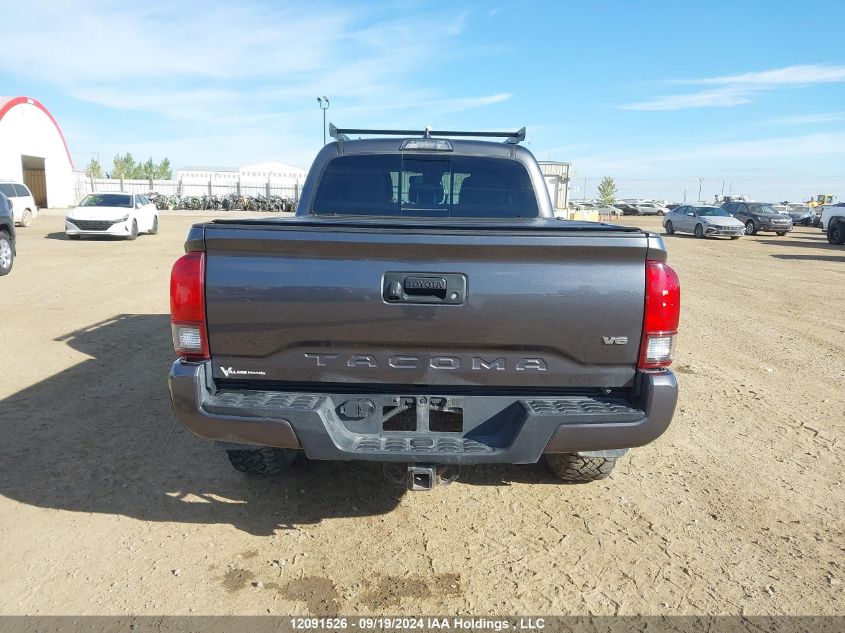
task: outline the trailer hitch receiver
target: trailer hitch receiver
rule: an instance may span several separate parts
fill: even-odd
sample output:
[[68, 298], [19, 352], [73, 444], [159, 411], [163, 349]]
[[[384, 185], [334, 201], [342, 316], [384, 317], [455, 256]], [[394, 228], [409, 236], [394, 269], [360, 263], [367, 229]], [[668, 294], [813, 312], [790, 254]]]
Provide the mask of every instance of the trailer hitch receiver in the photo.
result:
[[431, 464], [416, 464], [408, 466], [407, 481], [407, 486], [410, 491], [429, 491], [437, 484], [437, 470], [435, 465]]

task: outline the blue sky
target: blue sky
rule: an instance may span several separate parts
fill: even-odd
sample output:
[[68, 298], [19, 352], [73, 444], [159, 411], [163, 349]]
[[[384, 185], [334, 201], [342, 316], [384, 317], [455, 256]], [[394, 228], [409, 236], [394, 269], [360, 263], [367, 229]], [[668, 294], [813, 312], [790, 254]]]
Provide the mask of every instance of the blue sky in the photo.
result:
[[340, 126], [487, 129], [528, 127], [529, 147], [540, 159], [572, 161], [580, 198], [586, 177], [588, 198], [603, 175], [615, 177], [622, 197], [682, 198], [685, 186], [695, 199], [701, 177], [704, 199], [727, 189], [764, 200], [796, 200], [814, 193], [833, 193], [845, 198], [845, 47], [839, 34], [845, 21], [845, 1], [618, 2], [347, 2], [124, 2], [0, 0], [0, 10], [13, 29], [5, 29], [0, 57], [0, 94], [32, 96], [42, 101], [59, 120], [79, 168], [96, 152], [107, 166], [116, 152], [130, 151], [139, 158], [168, 156], [174, 165], [236, 166], [264, 160], [280, 160], [307, 168], [322, 142], [322, 119], [315, 97], [326, 94], [332, 101], [327, 118]]

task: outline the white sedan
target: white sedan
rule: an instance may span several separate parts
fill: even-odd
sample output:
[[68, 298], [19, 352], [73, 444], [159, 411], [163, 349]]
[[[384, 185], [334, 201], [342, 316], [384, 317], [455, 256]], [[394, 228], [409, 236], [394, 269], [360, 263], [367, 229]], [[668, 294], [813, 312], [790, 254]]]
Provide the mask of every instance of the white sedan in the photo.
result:
[[82, 235], [114, 236], [134, 240], [140, 232], [155, 235], [158, 231], [158, 210], [144, 195], [127, 193], [93, 193], [88, 195], [74, 208], [68, 214], [65, 221], [65, 233], [71, 239], [79, 239]]

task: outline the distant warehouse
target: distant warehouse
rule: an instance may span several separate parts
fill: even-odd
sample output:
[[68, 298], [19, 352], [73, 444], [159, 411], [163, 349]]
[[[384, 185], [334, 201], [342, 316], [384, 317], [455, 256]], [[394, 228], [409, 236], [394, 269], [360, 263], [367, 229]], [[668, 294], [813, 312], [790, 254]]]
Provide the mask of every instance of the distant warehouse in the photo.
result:
[[238, 186], [242, 188], [244, 193], [263, 193], [263, 189], [268, 188], [273, 192], [277, 190], [292, 191], [301, 189], [308, 171], [279, 161], [267, 161], [236, 168], [184, 167], [176, 171], [176, 179], [189, 191], [200, 185], [210, 185], [213, 190], [225, 187], [229, 189]]
[[0, 180], [11, 180], [25, 184], [31, 191], [38, 206], [62, 207], [72, 205], [75, 201], [75, 183], [71, 156], [61, 130], [56, 120], [42, 104], [33, 98], [21, 97], [0, 97]]

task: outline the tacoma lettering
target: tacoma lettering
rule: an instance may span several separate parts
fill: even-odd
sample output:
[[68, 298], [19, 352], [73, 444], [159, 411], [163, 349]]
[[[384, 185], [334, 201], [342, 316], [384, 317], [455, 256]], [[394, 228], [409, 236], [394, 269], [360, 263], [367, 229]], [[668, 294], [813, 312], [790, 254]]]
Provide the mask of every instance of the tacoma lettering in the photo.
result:
[[[429, 368], [439, 370], [456, 370], [463, 367], [476, 371], [507, 371], [509, 362], [503, 357], [492, 359], [476, 356], [471, 357], [443, 356], [422, 357], [413, 355], [390, 355], [385, 363], [373, 355], [356, 354], [345, 356], [339, 354], [305, 353], [304, 357], [313, 361], [317, 367], [326, 367], [339, 362], [350, 368], [377, 368], [385, 366], [396, 369], [418, 369]], [[532, 357], [517, 359], [511, 362], [511, 369], [520, 372], [544, 372], [548, 370], [547, 362], [543, 358]]]

